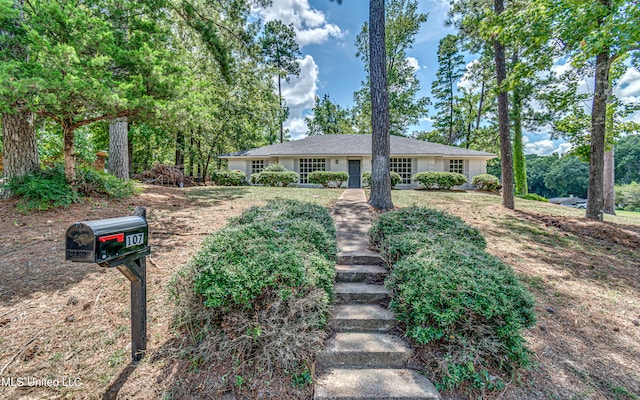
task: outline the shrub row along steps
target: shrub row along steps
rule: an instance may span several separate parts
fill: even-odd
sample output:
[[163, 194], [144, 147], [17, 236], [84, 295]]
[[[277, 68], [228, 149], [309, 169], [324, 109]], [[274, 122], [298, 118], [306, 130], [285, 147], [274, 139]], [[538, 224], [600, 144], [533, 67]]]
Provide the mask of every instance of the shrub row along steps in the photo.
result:
[[364, 399], [440, 399], [439, 395], [431, 382], [416, 372], [403, 368], [413, 352], [399, 336], [391, 333], [396, 324], [393, 313], [379, 304], [386, 304], [390, 297], [389, 291], [382, 285], [386, 272], [378, 255], [368, 249], [368, 232], [370, 220], [363, 190], [346, 190], [334, 207], [333, 215], [336, 223], [340, 255], [335, 284], [336, 302], [331, 322], [335, 335], [326, 341], [324, 349], [316, 354], [316, 359], [323, 373], [316, 380], [314, 399], [320, 400], [345, 399], [359, 400]]

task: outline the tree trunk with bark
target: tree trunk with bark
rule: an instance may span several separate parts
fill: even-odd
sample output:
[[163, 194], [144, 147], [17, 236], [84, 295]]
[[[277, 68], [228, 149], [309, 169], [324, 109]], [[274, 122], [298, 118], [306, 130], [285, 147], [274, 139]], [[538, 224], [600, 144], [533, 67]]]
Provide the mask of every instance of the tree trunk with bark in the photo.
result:
[[369, 65], [371, 89], [372, 121], [372, 165], [370, 205], [379, 210], [384, 211], [393, 209], [391, 194], [390, 167], [390, 144], [389, 127], [390, 129], [388, 98], [386, 62], [385, 35], [385, 0], [371, 0], [370, 5], [369, 39], [370, 49]]
[[109, 147], [108, 171], [118, 178], [123, 180], [129, 178], [129, 165], [128, 142], [128, 121], [126, 117], [119, 118], [111, 119], [109, 126], [109, 136], [110, 140]]
[[[503, 86], [506, 76], [506, 67], [504, 45], [495, 38], [494, 45], [497, 83], [499, 87], [498, 100], [499, 129], [502, 175], [502, 205], [510, 210], [515, 208], [513, 188], [513, 169], [512, 152], [509, 127], [508, 96], [506, 90]], [[499, 16], [504, 10], [504, 4], [503, 0], [494, 0], [494, 10]]]
[[9, 179], [22, 176], [40, 170], [40, 163], [38, 154], [36, 132], [34, 122], [34, 113], [27, 111], [23, 111], [13, 114], [6, 113], [2, 114], [2, 130], [4, 161], [3, 173], [5, 178]]
[[513, 94], [513, 129], [514, 133], [513, 142], [513, 165], [515, 185], [515, 193], [521, 195], [529, 193], [528, 192], [526, 170], [526, 165], [524, 153], [523, 135], [522, 128], [522, 97], [519, 92], [518, 88], [515, 88]]
[[608, 96], [609, 76], [610, 53], [607, 48], [597, 55], [596, 60], [595, 85], [592, 109], [590, 159], [590, 174], [588, 184], [588, 193], [586, 213], [586, 218], [603, 221], [604, 197], [604, 164], [606, 121], [606, 113]]
[[64, 143], [63, 145], [64, 161], [65, 179], [74, 187], [76, 183], [75, 162], [76, 160], [74, 145], [74, 137], [76, 128], [71, 120], [66, 120], [61, 123], [63, 129]]
[[175, 162], [175, 166], [179, 169], [181, 169], [184, 173], [184, 135], [181, 131], [178, 131], [176, 135], [176, 139]]
[[603, 209], [604, 213], [611, 215], [616, 215], [615, 210], [615, 193], [614, 189], [615, 181], [615, 163], [614, 150], [613, 147], [608, 151], [604, 153], [604, 181], [603, 185], [604, 193], [604, 207]]

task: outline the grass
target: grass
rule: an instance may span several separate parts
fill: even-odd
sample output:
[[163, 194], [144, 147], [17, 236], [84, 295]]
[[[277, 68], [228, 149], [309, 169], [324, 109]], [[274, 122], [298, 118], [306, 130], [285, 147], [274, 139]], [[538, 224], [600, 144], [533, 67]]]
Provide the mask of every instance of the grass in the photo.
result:
[[187, 197], [196, 201], [206, 203], [215, 203], [223, 201], [236, 200], [251, 202], [263, 202], [268, 200], [283, 199], [302, 201], [314, 203], [326, 206], [331, 206], [342, 193], [344, 189], [304, 188], [282, 187], [267, 187], [255, 186], [233, 187], [209, 186], [207, 187], [195, 187], [186, 189], [186, 193]]
[[[492, 194], [480, 192], [446, 192], [415, 190], [397, 190], [392, 192], [393, 201], [395, 206], [401, 207], [405, 207], [413, 205], [424, 206], [432, 206], [445, 205], [448, 207], [453, 203], [460, 205], [470, 206], [477, 211], [485, 207], [492, 206], [499, 206], [501, 197], [497, 194]], [[585, 212], [583, 209], [579, 209], [542, 202], [515, 198], [516, 209], [537, 212], [558, 216], [562, 216], [579, 218], [584, 217]], [[640, 212], [617, 210], [615, 216], [605, 215], [605, 221], [625, 224], [640, 225]]]
[[470, 225], [480, 230], [487, 240], [487, 251], [511, 266], [535, 297], [537, 325], [525, 332], [526, 340], [533, 351], [537, 366], [507, 388], [501, 399], [557, 398], [622, 399], [637, 400], [640, 396], [640, 290], [640, 260], [637, 237], [640, 224], [640, 212], [618, 211], [616, 216], [605, 215], [605, 223], [584, 219], [584, 210], [516, 198], [516, 212], [502, 208], [500, 195], [477, 192], [442, 192], [418, 190], [398, 190], [392, 192], [395, 207], [420, 206], [446, 211], [461, 218]]

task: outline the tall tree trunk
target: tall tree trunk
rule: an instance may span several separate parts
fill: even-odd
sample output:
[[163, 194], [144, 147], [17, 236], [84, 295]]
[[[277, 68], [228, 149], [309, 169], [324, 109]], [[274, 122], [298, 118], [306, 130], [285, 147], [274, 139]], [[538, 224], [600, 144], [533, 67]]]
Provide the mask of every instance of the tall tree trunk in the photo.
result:
[[36, 132], [34, 122], [34, 113], [27, 111], [22, 111], [14, 114], [2, 113], [2, 130], [4, 161], [4, 177], [8, 179], [21, 176], [40, 170], [40, 165], [37, 147], [37, 143]]
[[[529, 193], [528, 192], [526, 170], [523, 142], [522, 123], [522, 96], [521, 96], [518, 88], [515, 88], [513, 94], [513, 107], [512, 111], [513, 117], [513, 128], [514, 132], [513, 145], [513, 164], [515, 183], [515, 193], [521, 195]], [[515, 61], [518, 59], [514, 56]]]
[[118, 178], [123, 180], [129, 178], [129, 167], [128, 144], [128, 121], [126, 117], [119, 118], [111, 119], [109, 126], [109, 135], [110, 139], [109, 150], [108, 171]]
[[592, 110], [590, 160], [590, 174], [588, 184], [588, 193], [586, 213], [586, 218], [603, 221], [604, 195], [604, 163], [606, 120], [606, 114], [608, 95], [610, 51], [606, 49], [596, 56], [595, 85]]
[[[506, 67], [504, 45], [495, 38], [494, 43], [496, 71], [497, 83], [499, 87], [498, 100], [499, 130], [502, 174], [502, 205], [507, 208], [514, 210], [515, 206], [513, 188], [513, 170], [512, 153], [509, 126], [508, 97], [506, 89], [503, 86], [506, 79]], [[504, 0], [494, 0], [494, 10], [497, 14], [501, 14], [504, 10]]]
[[284, 143], [284, 135], [283, 122], [284, 124], [283, 118], [284, 114], [283, 109], [283, 101], [281, 87], [281, 80], [280, 73], [278, 73], [278, 90], [279, 98], [280, 112], [282, 113], [279, 118], [280, 119], [279, 123], [280, 133], [280, 143]]
[[604, 207], [603, 209], [604, 213], [611, 215], [616, 215], [615, 210], [615, 194], [614, 190], [615, 178], [615, 164], [614, 149], [612, 145], [611, 149], [604, 154], [604, 180], [603, 184], [604, 194]]
[[482, 112], [485, 94], [485, 81], [484, 77], [483, 77], [481, 85], [480, 97], [479, 101], [477, 118], [476, 119], [476, 123], [475, 130], [478, 130], [480, 126]]
[[182, 131], [178, 131], [176, 135], [176, 139], [175, 162], [175, 166], [180, 169], [184, 172], [184, 134]]
[[370, 205], [377, 209], [384, 211], [393, 209], [391, 194], [390, 167], [390, 144], [389, 127], [390, 129], [388, 98], [386, 62], [385, 35], [385, 0], [370, 0], [369, 40], [370, 48], [369, 66], [371, 87], [372, 143], [372, 168]]
[[76, 185], [76, 180], [75, 163], [76, 159], [74, 145], [74, 141], [75, 127], [70, 119], [62, 122], [64, 141], [63, 147], [65, 178], [72, 185]]

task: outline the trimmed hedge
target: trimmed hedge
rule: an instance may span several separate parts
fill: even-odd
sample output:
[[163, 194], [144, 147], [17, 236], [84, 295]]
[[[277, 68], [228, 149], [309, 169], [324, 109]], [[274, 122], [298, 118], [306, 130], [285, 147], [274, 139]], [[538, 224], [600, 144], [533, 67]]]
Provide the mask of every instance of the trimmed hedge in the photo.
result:
[[496, 176], [489, 174], [481, 174], [473, 177], [472, 181], [472, 185], [476, 186], [479, 190], [494, 191], [498, 191], [501, 187], [499, 180]]
[[467, 182], [466, 176], [460, 173], [446, 172], [438, 172], [429, 171], [425, 172], [421, 172], [414, 175], [412, 179], [417, 182], [418, 182], [428, 189], [432, 189], [449, 190], [453, 187], [462, 185]]
[[246, 175], [243, 171], [237, 170], [214, 170], [211, 175], [212, 182], [216, 185], [225, 186], [241, 186], [247, 183], [247, 179]]
[[530, 365], [530, 353], [521, 332], [535, 323], [532, 297], [517, 279], [512, 269], [484, 250], [485, 241], [477, 230], [464, 224], [459, 218], [434, 210], [414, 207], [384, 214], [375, 222], [370, 232], [372, 242], [392, 265], [390, 275], [386, 282], [393, 294], [390, 306], [406, 329], [406, 336], [429, 355], [419, 358], [432, 360], [426, 368], [434, 371], [436, 386], [441, 389], [460, 389], [475, 393], [501, 389], [516, 369]]
[[336, 187], [341, 187], [344, 182], [348, 181], [349, 177], [348, 173], [343, 171], [315, 171], [308, 174], [308, 182], [315, 184], [320, 184], [326, 188], [332, 184]]
[[288, 171], [265, 171], [251, 175], [251, 183], [258, 184], [275, 187], [278, 186], [286, 187], [290, 184], [298, 182], [299, 176], [296, 172]]
[[[170, 284], [170, 293], [177, 306], [173, 324], [193, 348], [184, 353], [198, 355], [198, 363], [211, 363], [231, 376], [257, 377], [264, 371], [289, 371], [292, 380], [312, 366], [314, 353], [322, 347], [333, 294], [337, 248], [333, 223], [328, 211], [321, 206], [294, 201], [277, 200], [269, 202], [266, 206], [250, 208], [240, 216], [231, 220], [228, 226], [205, 239], [201, 248], [188, 265], [175, 274]], [[235, 387], [230, 378], [225, 389], [247, 396], [242, 387]]]
[[[392, 188], [396, 186], [398, 184], [402, 182], [402, 180], [401, 176], [397, 173], [393, 171], [390, 171], [391, 185]], [[364, 186], [370, 186], [371, 180], [371, 172], [364, 172], [363, 175], [363, 182]]]

